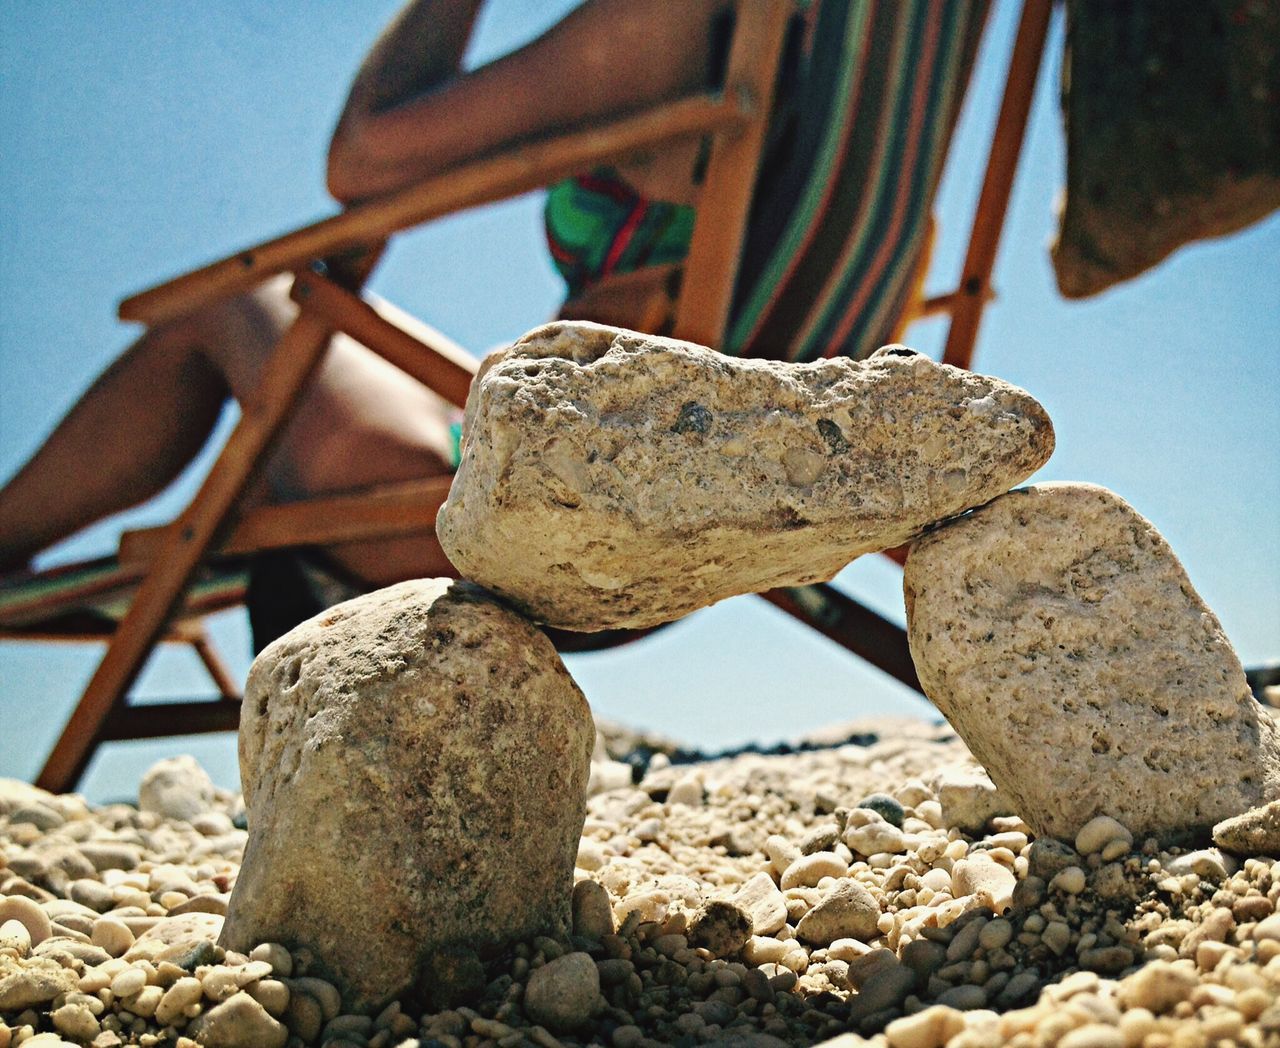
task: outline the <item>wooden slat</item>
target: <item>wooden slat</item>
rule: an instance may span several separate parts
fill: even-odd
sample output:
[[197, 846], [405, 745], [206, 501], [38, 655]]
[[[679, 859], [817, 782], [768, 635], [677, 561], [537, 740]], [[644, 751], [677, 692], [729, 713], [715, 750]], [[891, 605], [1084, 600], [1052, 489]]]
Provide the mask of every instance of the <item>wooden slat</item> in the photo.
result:
[[675, 337], [719, 349], [727, 322], [740, 259], [788, 21], [795, 7], [791, 0], [745, 0], [739, 3], [726, 76], [726, 95], [739, 98], [753, 116], [739, 134], [718, 136], [713, 146], [705, 180], [699, 192], [698, 207], [673, 332]]
[[971, 362], [982, 312], [990, 293], [990, 282], [1040, 66], [1053, 0], [1025, 0], [1010, 62], [1008, 75], [968, 248], [942, 362], [967, 369]]
[[[226, 538], [218, 545], [218, 552], [231, 557], [279, 548], [308, 545], [328, 545], [431, 531], [440, 506], [446, 501], [452, 477], [444, 476], [377, 487], [361, 493], [315, 498], [300, 502], [258, 507], [241, 515]], [[119, 559], [132, 567], [143, 568], [164, 550], [180, 523], [129, 531], [120, 536]]]
[[[301, 315], [284, 334], [264, 368], [254, 400], [245, 406], [239, 421], [196, 496], [179, 518], [161, 556], [157, 557], [38, 778], [36, 784], [53, 792], [62, 792], [75, 784], [92, 754], [112, 708], [124, 703], [124, 696], [179, 603], [185, 587], [265, 453], [290, 414], [305, 383], [318, 364], [333, 332], [320, 320]], [[367, 268], [359, 276], [363, 281]]]
[[443, 337], [428, 342], [431, 332], [424, 324], [412, 333], [379, 312], [367, 302], [316, 273], [304, 272], [296, 277], [291, 295], [304, 311], [324, 319], [330, 326], [352, 337], [459, 408], [464, 407], [471, 382], [480, 363], [455, 343]]
[[396, 232], [446, 214], [527, 192], [609, 160], [615, 160], [664, 143], [742, 125], [750, 116], [749, 108], [737, 97], [700, 94], [592, 128], [522, 145], [447, 171], [400, 192], [361, 204], [300, 230], [241, 251], [229, 257], [125, 299], [118, 308], [120, 318], [153, 325], [230, 294], [246, 291], [273, 274], [303, 268], [309, 261], [341, 254], [384, 240]]
[[777, 589], [760, 594], [763, 598], [911, 688], [924, 693], [910, 655], [906, 631], [827, 584], [814, 584], [806, 586]]
[[104, 723], [98, 737], [101, 742], [153, 738], [163, 738], [177, 735], [202, 734], [238, 730], [241, 706], [240, 702], [223, 699], [204, 701], [152, 703], [122, 706], [114, 710]]

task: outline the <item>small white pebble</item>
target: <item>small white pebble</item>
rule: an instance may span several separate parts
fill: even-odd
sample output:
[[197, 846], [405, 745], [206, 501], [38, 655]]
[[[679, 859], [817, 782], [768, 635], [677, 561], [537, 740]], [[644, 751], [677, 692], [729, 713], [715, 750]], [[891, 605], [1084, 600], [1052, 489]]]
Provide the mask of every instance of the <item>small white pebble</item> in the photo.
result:
[[1050, 889], [1060, 890], [1071, 895], [1078, 895], [1085, 890], [1087, 880], [1084, 870], [1077, 866], [1067, 866], [1061, 870], [1054, 876], [1049, 885]]
[[108, 916], [103, 916], [94, 921], [91, 936], [92, 943], [114, 958], [120, 957], [135, 943], [135, 936], [128, 926], [121, 920]]
[[1113, 841], [1122, 840], [1127, 851], [1133, 840], [1131, 832], [1115, 819], [1106, 815], [1099, 815], [1089, 821], [1078, 831], [1075, 841], [1076, 851], [1085, 856], [1101, 851]]
[[129, 997], [138, 992], [147, 984], [147, 973], [139, 967], [128, 967], [112, 978], [110, 988], [113, 994], [118, 998]]

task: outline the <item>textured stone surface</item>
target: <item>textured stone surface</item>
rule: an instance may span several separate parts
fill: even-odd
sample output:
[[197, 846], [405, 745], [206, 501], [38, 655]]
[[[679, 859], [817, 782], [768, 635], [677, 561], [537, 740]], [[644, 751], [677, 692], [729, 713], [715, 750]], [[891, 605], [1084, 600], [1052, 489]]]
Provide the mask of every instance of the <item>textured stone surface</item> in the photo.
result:
[[863, 361], [840, 359], [798, 364], [728, 358], [701, 347], [595, 325], [559, 323], [537, 329], [488, 363], [471, 390], [461, 466], [436, 526], [445, 549], [462, 573], [497, 591], [538, 621], [578, 630], [647, 626], [670, 620], [731, 595], [830, 578], [858, 555], [904, 543], [929, 524], [992, 498], [1030, 475], [1053, 450], [1053, 429], [1043, 409], [1027, 394], [1006, 383], [937, 364], [900, 346]]
[[846, 879], [838, 882], [799, 922], [795, 932], [801, 940], [819, 945], [827, 945], [839, 938], [851, 938], [865, 942], [875, 937], [881, 911], [876, 898], [858, 881]]
[[224, 920], [222, 916], [208, 913], [191, 913], [176, 917], [165, 917], [139, 936], [124, 955], [127, 961], [146, 960], [156, 963], [167, 961], [180, 964], [187, 958], [197, 958], [203, 953], [208, 954], [222, 931]]
[[1213, 840], [1221, 847], [1238, 855], [1280, 858], [1280, 799], [1224, 821], [1213, 827]]
[[1165, 838], [1207, 831], [1217, 822], [1280, 794], [1280, 743], [1275, 726], [1252, 697], [1239, 663], [1216, 618], [1195, 592], [1177, 559], [1153, 526], [1116, 495], [1092, 484], [1045, 484], [1010, 493], [915, 543], [904, 578], [912, 654], [926, 692], [960, 734], [1015, 810], [1037, 833], [1071, 840], [1084, 824], [1101, 813], [1113, 816], [1138, 838], [1150, 834]]
[[403, 583], [336, 606], [299, 626], [263, 651], [250, 672], [240, 733], [241, 772], [249, 823], [249, 841], [222, 935], [223, 945], [244, 951], [265, 940], [310, 948], [322, 962], [319, 970], [340, 986], [348, 1009], [369, 1007], [413, 986], [422, 974], [436, 995], [471, 976], [476, 949], [543, 932], [567, 932], [574, 859], [583, 822], [585, 790], [595, 728], [585, 701], [544, 634], [475, 585], [439, 579]]

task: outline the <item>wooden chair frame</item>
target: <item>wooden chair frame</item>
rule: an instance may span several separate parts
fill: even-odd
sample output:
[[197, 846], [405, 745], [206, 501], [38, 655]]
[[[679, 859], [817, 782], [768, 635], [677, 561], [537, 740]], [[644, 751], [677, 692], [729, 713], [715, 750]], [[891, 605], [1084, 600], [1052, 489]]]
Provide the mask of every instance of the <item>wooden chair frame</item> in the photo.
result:
[[[594, 166], [675, 141], [710, 136], [713, 145], [675, 317], [675, 336], [716, 347], [725, 329], [782, 44], [793, 0], [740, 0], [723, 90], [690, 97], [593, 127], [522, 145], [457, 167], [395, 194], [356, 206], [323, 221], [244, 250], [122, 301], [119, 317], [153, 326], [286, 271], [295, 274], [291, 296], [301, 309], [264, 368], [257, 391], [192, 502], [172, 524], [122, 538], [121, 557], [148, 566], [137, 594], [38, 778], [38, 786], [58, 792], [76, 784], [98, 744], [109, 739], [231, 728], [233, 718], [196, 707], [235, 707], [227, 702], [131, 707], [125, 696], [155, 644], [165, 638], [185, 588], [203, 559], [213, 551], [248, 553], [271, 548], [377, 537], [431, 528], [448, 483], [437, 479], [371, 495], [265, 508], [235, 515], [237, 502], [293, 409], [335, 331], [347, 333], [460, 407], [478, 363], [446, 339], [415, 332], [380, 315], [359, 294], [391, 235], [450, 213], [530, 191]], [[953, 319], [944, 360], [967, 367], [984, 305], [1047, 31], [1052, 0], [1025, 0], [960, 287], [951, 294], [923, 303], [917, 315], [949, 311]], [[902, 630], [828, 585], [765, 593], [765, 598], [918, 690]]]

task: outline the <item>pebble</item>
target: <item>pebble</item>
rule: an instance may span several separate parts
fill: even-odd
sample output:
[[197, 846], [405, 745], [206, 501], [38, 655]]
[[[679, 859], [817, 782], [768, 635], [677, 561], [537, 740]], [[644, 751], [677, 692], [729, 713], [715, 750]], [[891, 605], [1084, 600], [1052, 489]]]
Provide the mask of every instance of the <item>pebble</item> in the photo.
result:
[[1126, 1037], [1122, 1031], [1113, 1026], [1101, 1023], [1087, 1023], [1068, 1032], [1058, 1041], [1058, 1048], [1128, 1048]]
[[594, 960], [587, 953], [569, 953], [534, 970], [530, 976], [525, 992], [524, 1007], [534, 1021], [556, 1031], [572, 1030], [587, 1022], [596, 1007], [600, 990], [599, 975]]
[[289, 1036], [289, 1029], [274, 1018], [249, 994], [241, 992], [205, 1012], [193, 1021], [190, 1028], [192, 1036], [205, 1048], [283, 1048]]
[[853, 852], [866, 856], [881, 854], [899, 854], [907, 850], [907, 838], [902, 830], [888, 822], [881, 821], [849, 828], [844, 835], [844, 842]]
[[1058, 872], [1049, 883], [1050, 890], [1056, 890], [1064, 892], [1070, 895], [1079, 895], [1086, 887], [1087, 879], [1084, 870], [1077, 866], [1067, 866]]
[[49, 958], [35, 957], [13, 960], [7, 955], [0, 953], [0, 1012], [21, 1012], [27, 1009], [48, 1004], [62, 994], [75, 990], [78, 984], [75, 973]]
[[290, 992], [287, 985], [282, 981], [273, 979], [262, 979], [247, 986], [246, 990], [274, 1017], [281, 1018], [287, 1010], [290, 997]]
[[94, 879], [82, 878], [72, 882], [69, 887], [69, 894], [71, 899], [99, 913], [104, 913], [115, 906], [114, 894], [111, 889], [99, 881]]
[[987, 996], [985, 990], [980, 986], [966, 984], [950, 988], [937, 997], [938, 1005], [955, 1009], [959, 1011], [971, 1011], [985, 1007], [987, 1003]]
[[56, 809], [37, 802], [33, 802], [25, 806], [17, 808], [8, 817], [11, 825], [29, 824], [42, 831], [52, 830], [60, 827], [65, 823], [65, 819]]
[[733, 901], [749, 915], [752, 923], [752, 934], [759, 936], [772, 935], [786, 925], [788, 914], [786, 898], [778, 889], [769, 873], [762, 871], [751, 876], [735, 893]]
[[[702, 765], [703, 804], [675, 806], [632, 789], [591, 799], [583, 843], [594, 845], [602, 862], [588, 880], [580, 863], [578, 888], [609, 908], [612, 931], [595, 939], [534, 938], [491, 964], [468, 1009], [424, 1014], [402, 1000], [372, 1019], [345, 1015], [336, 987], [320, 978], [316, 953], [263, 942], [242, 953], [221, 951], [210, 938], [217, 931], [187, 927], [182, 960], [203, 959], [188, 969], [141, 951], [126, 959], [55, 933], [31, 953], [43, 966], [30, 973], [0, 949], [0, 1001], [41, 988], [46, 996], [5, 1015], [9, 1029], [56, 1030], [53, 1042], [79, 1040], [53, 1022], [88, 1009], [104, 1037], [137, 1044], [142, 1036], [193, 1048], [202, 1015], [243, 994], [286, 1028], [296, 1048], [328, 1038], [338, 1048], [405, 1048], [408, 1038], [436, 1048], [460, 1048], [471, 1038], [513, 1048], [523, 1043], [555, 1048], [564, 1041], [653, 1046], [702, 1042], [723, 1047], [817, 1043], [848, 1030], [883, 1034], [888, 1048], [911, 1044], [980, 1048], [1016, 1039], [1013, 1048], [1059, 1045], [1075, 1030], [1101, 1026], [1122, 1033], [1126, 1048], [1198, 1048], [1229, 1041], [1257, 1048], [1275, 1003], [1275, 979], [1265, 965], [1280, 952], [1280, 869], [1269, 860], [1223, 858], [1225, 879], [1168, 872], [1183, 856], [1151, 849], [1099, 864], [1107, 848], [1086, 856], [1048, 837], [1025, 843], [1026, 828], [1014, 817], [989, 816], [978, 839], [920, 817], [936, 818], [932, 768], [956, 764], [961, 745], [940, 731], [936, 742], [912, 742], [882, 733], [883, 742], [776, 758], [750, 755]], [[104, 886], [141, 905], [103, 914], [24, 883], [0, 866], [0, 892], [37, 894], [50, 924], [152, 921], [164, 945], [173, 935], [160, 912], [202, 894], [224, 894], [235, 881], [236, 863], [197, 849], [209, 840], [191, 823], [149, 821], [145, 839], [135, 810], [118, 807], [70, 817], [102, 845], [129, 842], [142, 853], [133, 869], [102, 873]], [[599, 988], [581, 1025], [561, 1030], [530, 1015], [524, 1004], [533, 975], [589, 947]], [[888, 822], [876, 811], [841, 806], [878, 791], [903, 801], [908, 850], [896, 856], [851, 857], [832, 832]], [[864, 935], [814, 942], [796, 932], [832, 889], [860, 884], [876, 903]], [[770, 933], [751, 935], [735, 954], [699, 946], [698, 916], [723, 899], [756, 932], [752, 900], [766, 901]], [[1026, 907], [993, 918], [972, 894], [954, 897], [970, 865], [1011, 870]], [[779, 890], [775, 854], [784, 873], [804, 849], [835, 854], [846, 866], [831, 882]], [[1074, 896], [1045, 884], [1069, 865], [1086, 873], [1084, 888]], [[36, 836], [15, 847], [0, 817], [0, 853], [45, 851]], [[126, 998], [110, 993], [112, 980], [136, 968], [142, 987]], [[636, 844], [633, 828], [658, 817], [662, 846]], [[727, 826], [752, 842], [737, 852], [724, 847]], [[1183, 1043], [1184, 1028], [1204, 1035], [1204, 1044]], [[1111, 895], [1118, 877], [1128, 893]], [[215, 913], [180, 918], [217, 920]]]
[[915, 986], [915, 974], [903, 966], [894, 964], [884, 966], [873, 972], [863, 983], [856, 996], [851, 997], [848, 1015], [851, 1022], [858, 1023], [872, 1015], [898, 1006]]
[[163, 1026], [170, 1026], [187, 1014], [189, 1009], [200, 1002], [203, 995], [201, 981], [192, 977], [185, 976], [178, 979], [164, 991], [154, 1013], [156, 1020]]
[[102, 1029], [97, 1022], [97, 1018], [86, 1004], [70, 1003], [55, 1009], [50, 1016], [60, 1034], [64, 1034], [75, 1040], [91, 1040], [101, 1033]]
[[116, 997], [123, 998], [130, 996], [140, 991], [147, 983], [147, 972], [139, 967], [127, 967], [111, 980], [110, 987], [111, 991]]
[[1058, 872], [1068, 866], [1079, 864], [1080, 856], [1072, 847], [1052, 837], [1040, 837], [1030, 844], [1027, 856], [1028, 864], [1028, 874], [1049, 881]]
[[12, 950], [18, 957], [24, 957], [31, 953], [32, 945], [31, 933], [24, 923], [16, 919], [9, 919], [0, 925], [0, 950]]
[[933, 784], [941, 809], [941, 816], [945, 825], [957, 827], [967, 831], [981, 831], [993, 817], [1008, 814], [1009, 805], [986, 774], [977, 768], [949, 768], [938, 773]]
[[87, 841], [79, 844], [79, 851], [94, 867], [97, 872], [102, 873], [109, 870], [133, 870], [142, 860], [143, 851], [139, 846], [125, 841]]
[[1212, 832], [1214, 842], [1227, 851], [1244, 856], [1263, 856], [1280, 857], [1280, 798], [1215, 824]]
[[885, 793], [875, 793], [863, 798], [858, 802], [857, 807], [868, 809], [876, 812], [889, 824], [897, 828], [902, 829], [905, 816], [905, 810], [903, 805], [898, 799]]
[[701, 779], [698, 775], [690, 774], [679, 778], [671, 788], [668, 794], [667, 801], [671, 805], [680, 804], [693, 807], [701, 805], [703, 800], [703, 787]]
[[978, 853], [971, 857], [957, 861], [951, 871], [952, 892], [955, 897], [974, 896], [980, 904], [997, 914], [1003, 914], [1011, 908], [1016, 878], [1010, 869]]
[[796, 936], [805, 941], [824, 946], [838, 939], [851, 938], [865, 941], [877, 935], [880, 912], [879, 903], [867, 888], [857, 881], [845, 879], [838, 882], [801, 920], [796, 929]]
[[708, 951], [713, 957], [731, 957], [740, 952], [752, 934], [753, 922], [751, 915], [736, 903], [727, 901], [713, 901], [708, 903], [694, 919], [689, 929], [689, 942], [694, 946]]
[[135, 941], [135, 936], [128, 926], [121, 920], [110, 917], [101, 917], [92, 924], [91, 942], [112, 957], [119, 957], [126, 953]]
[[38, 945], [53, 933], [52, 923], [45, 910], [32, 900], [20, 895], [12, 895], [0, 898], [0, 925], [16, 920], [24, 926], [28, 934], [31, 946]]
[[273, 973], [283, 978], [289, 977], [292, 973], [293, 964], [291, 956], [287, 948], [278, 943], [264, 943], [256, 946], [249, 954], [251, 960], [262, 961], [270, 965]]
[[1228, 873], [1226, 860], [1222, 853], [1216, 849], [1203, 849], [1179, 855], [1163, 865], [1167, 873], [1176, 876], [1183, 876], [1192, 873], [1203, 879], [1218, 881], [1224, 880]]
[[209, 809], [214, 799], [214, 786], [208, 774], [193, 757], [185, 755], [157, 762], [143, 775], [139, 788], [139, 809], [145, 812], [153, 812], [161, 817], [189, 822]]
[[612, 907], [606, 889], [596, 881], [588, 879], [580, 881], [574, 886], [571, 908], [574, 934], [587, 939], [598, 940], [615, 932]]
[[1097, 852], [1102, 852], [1106, 846], [1114, 841], [1123, 841], [1126, 849], [1132, 845], [1133, 839], [1129, 830], [1115, 819], [1107, 815], [1098, 815], [1083, 825], [1077, 833], [1075, 840], [1075, 849], [1080, 855], [1087, 856]]
[[285, 1015], [285, 1022], [289, 1030], [306, 1044], [318, 1038], [324, 1023], [324, 1012], [316, 998], [307, 993], [299, 991], [291, 987], [289, 1003]]
[[940, 1048], [965, 1027], [964, 1017], [957, 1009], [943, 1005], [933, 1005], [913, 1014], [894, 1020], [885, 1028], [885, 1036], [891, 1048]]
[[832, 852], [817, 852], [799, 858], [790, 864], [781, 877], [780, 886], [783, 890], [799, 887], [815, 887], [825, 877], [842, 877], [848, 872], [848, 864], [839, 856]]
[[1149, 963], [1119, 983], [1118, 996], [1130, 1007], [1145, 1009], [1155, 1015], [1164, 1014], [1189, 997], [1198, 983], [1193, 965], [1158, 961]]
[[607, 858], [604, 848], [596, 841], [584, 837], [580, 841], [577, 852], [575, 862], [576, 867], [589, 871], [597, 871], [605, 865]]
[[1013, 937], [1014, 929], [1012, 922], [1002, 918], [996, 918], [984, 924], [979, 933], [979, 942], [983, 949], [990, 951], [1001, 949], [1007, 945]]

